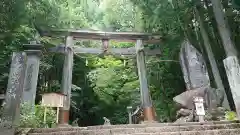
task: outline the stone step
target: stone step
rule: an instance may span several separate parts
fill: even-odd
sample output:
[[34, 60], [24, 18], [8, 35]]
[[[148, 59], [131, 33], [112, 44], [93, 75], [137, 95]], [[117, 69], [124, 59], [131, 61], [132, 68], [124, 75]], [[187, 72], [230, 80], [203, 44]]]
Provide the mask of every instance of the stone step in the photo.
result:
[[68, 127], [66, 128], [35, 128], [30, 130], [31, 133], [45, 133], [54, 132], [69, 131], [74, 131], [83, 130], [87, 130], [87, 127]]
[[110, 129], [117, 128], [133, 128], [142, 127], [140, 128], [145, 127], [153, 127], [170, 126], [182, 126], [187, 125], [185, 126], [190, 125], [209, 125], [222, 124], [239, 123], [239, 121], [214, 121], [210, 122], [195, 122], [179, 123], [154, 123], [138, 124], [129, 124], [115, 125], [111, 125], [107, 126], [109, 125], [92, 126], [89, 126], [86, 128], [91, 129], [107, 129], [112, 128]]
[[166, 132], [148, 133], [139, 133], [123, 134], [118, 134], [112, 133], [106, 134], [102, 132], [94, 133], [89, 132], [83, 133], [85, 132], [71, 131], [60, 132], [46, 133], [32, 133], [27, 135], [239, 135], [240, 133], [240, 128], [236, 128], [238, 129], [224, 129], [212, 130], [208, 130], [190, 131], [184, 131], [170, 132]]
[[197, 125], [208, 125], [225, 124], [230, 124], [239, 123], [239, 121], [216, 121], [214, 122], [202, 122], [204, 123], [196, 122], [191, 122], [179, 124], [175, 123], [157, 123], [139, 124], [134, 124], [116, 125], [112, 125], [108, 126], [104, 125], [98, 126], [78, 127], [71, 127], [53, 128], [39, 128], [31, 129], [30, 133], [51, 132], [64, 131], [87, 130], [95, 130], [104, 129], [108, 129], [131, 128], [139, 128], [154, 127], [158, 127], [175, 126], [180, 126]]
[[196, 131], [188, 131], [174, 132], [170, 132], [154, 133], [142, 133], [126, 134], [111, 134], [114, 135], [239, 135], [240, 133], [240, 128], [238, 129], [224, 129], [212, 130]]
[[232, 123], [234, 124], [226, 124], [208, 125], [201, 125], [183, 126], [171, 126], [157, 127], [153, 127], [135, 128], [122, 128], [104, 129], [99, 129], [89, 130], [82, 128], [73, 128], [70, 130], [62, 130], [64, 129], [58, 130], [50, 130], [50, 129], [42, 131], [43, 132], [31, 132], [31, 135], [39, 135], [42, 133], [43, 133], [50, 134], [48, 133], [58, 134], [59, 132], [74, 133], [74, 132], [88, 134], [88, 135], [93, 134], [98, 134], [100, 133], [108, 135], [113, 133], [116, 134], [124, 134], [143, 133], [152, 133], [165, 132], [169, 132], [188, 131], [198, 131], [202, 130], [202, 131], [206, 130], [225, 129], [231, 129], [240, 128], [240, 124], [236, 123]]
[[240, 128], [240, 124], [219, 124], [215, 125], [201, 125], [183, 126], [172, 126], [158, 127], [154, 127], [138, 128], [134, 128], [116, 129], [111, 129], [111, 132], [114, 133], [122, 133], [126, 134], [133, 133], [137, 133], [141, 132], [148, 133], [167, 132], [187, 131], [194, 131], [207, 130], [224, 129], [233, 129]]

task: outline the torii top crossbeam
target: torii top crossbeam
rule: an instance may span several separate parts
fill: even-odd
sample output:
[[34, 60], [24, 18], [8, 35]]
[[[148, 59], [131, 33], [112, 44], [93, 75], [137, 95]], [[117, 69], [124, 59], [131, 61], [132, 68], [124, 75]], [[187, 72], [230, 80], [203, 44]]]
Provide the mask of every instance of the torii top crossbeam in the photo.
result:
[[58, 37], [62, 37], [71, 36], [75, 39], [77, 40], [80, 39], [99, 40], [107, 39], [110, 40], [116, 40], [125, 41], [134, 42], [139, 39], [140, 39], [145, 42], [151, 43], [155, 43], [161, 41], [161, 36], [160, 36], [156, 34], [143, 33], [129, 32], [107, 32], [91, 30], [73, 30], [69, 29], [51, 30], [42, 30], [38, 29], [41, 36]]
[[[44, 30], [38, 29], [38, 31], [41, 36], [56, 37], [64, 37], [62, 38], [71, 37], [73, 41], [74, 40], [99, 40], [103, 41], [102, 48], [87, 48], [78, 46], [70, 46], [66, 44], [65, 46], [58, 46], [50, 49], [49, 51], [54, 52], [64, 52], [66, 47], [72, 47], [74, 53], [87, 54], [102, 54], [109, 55], [107, 54], [116, 55], [135, 55], [136, 53], [136, 49], [135, 47], [125, 48], [108, 48], [108, 40], [135, 42], [135, 44], [137, 40], [140, 40], [147, 43], [159, 43], [161, 40], [161, 36], [154, 34], [145, 33], [127, 32], [107, 32], [99, 31], [79, 30], [73, 30], [65, 29], [67, 30], [62, 29], [58, 30]], [[142, 48], [146, 55], [156, 55], [161, 54], [159, 49], [154, 49], [144, 48], [145, 47]]]

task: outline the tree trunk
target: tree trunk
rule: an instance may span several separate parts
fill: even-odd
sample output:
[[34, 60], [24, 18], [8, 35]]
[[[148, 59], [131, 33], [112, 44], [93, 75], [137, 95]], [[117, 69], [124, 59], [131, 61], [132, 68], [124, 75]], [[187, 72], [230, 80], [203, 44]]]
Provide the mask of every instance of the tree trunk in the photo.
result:
[[215, 82], [218, 90], [221, 95], [217, 95], [221, 98], [223, 98], [223, 102], [219, 104], [222, 105], [224, 108], [229, 109], [230, 109], [229, 102], [228, 102], [224, 87], [222, 81], [217, 65], [216, 60], [215, 60], [209, 40], [209, 39], [204, 22], [204, 16], [201, 11], [200, 7], [197, 6], [196, 11], [196, 15], [198, 19], [200, 26], [200, 30], [202, 37], [204, 41], [204, 44], [203, 44], [206, 50], [207, 54], [209, 60], [213, 75], [214, 79]]
[[[220, 48], [223, 48], [220, 35], [219, 34], [217, 27], [217, 23], [215, 17], [214, 19], [214, 15], [213, 10], [211, 5], [210, 7], [210, 1], [208, 0], [204, 0], [204, 5], [202, 5], [207, 7], [207, 12], [208, 16], [210, 19], [209, 21], [211, 25], [208, 27], [213, 26], [209, 29], [211, 29], [213, 40], [210, 42], [214, 43], [215, 46], [220, 46]], [[223, 52], [224, 54], [224, 51]]]
[[212, 2], [214, 14], [218, 25], [218, 29], [222, 40], [225, 52], [226, 52], [227, 58], [223, 60], [225, 68], [227, 74], [228, 80], [231, 90], [234, 101], [236, 107], [237, 115], [238, 113], [238, 118], [240, 118], [240, 98], [239, 100], [240, 93], [239, 89], [240, 83], [240, 75], [239, 73], [240, 69], [239, 62], [237, 56], [237, 52], [235, 48], [234, 42], [232, 41], [230, 31], [227, 24], [223, 10], [223, 7], [220, 1], [218, 0], [211, 0]]
[[211, 0], [213, 7], [214, 16], [215, 16], [217, 23], [219, 32], [223, 43], [224, 49], [226, 53], [227, 56], [237, 56], [237, 51], [236, 51], [234, 43], [232, 41], [230, 31], [227, 24], [225, 16], [223, 11], [223, 7], [221, 3], [221, 1], [217, 0]]

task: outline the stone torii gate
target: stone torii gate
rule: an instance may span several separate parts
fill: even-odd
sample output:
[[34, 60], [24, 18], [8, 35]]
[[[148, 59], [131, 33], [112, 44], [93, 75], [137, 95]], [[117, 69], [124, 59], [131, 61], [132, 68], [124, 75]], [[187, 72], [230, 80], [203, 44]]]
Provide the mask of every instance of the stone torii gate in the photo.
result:
[[[145, 121], [155, 121], [155, 115], [148, 86], [146, 74], [145, 58], [145, 54], [148, 55], [160, 55], [160, 49], [149, 49], [144, 47], [143, 42], [152, 43], [158, 43], [161, 39], [161, 37], [157, 35], [143, 33], [123, 32], [105, 32], [97, 31], [75, 30], [50, 30], [46, 31], [42, 30], [39, 32], [41, 36], [56, 37], [64, 37], [66, 40], [65, 46], [58, 46], [50, 49], [50, 51], [64, 53], [65, 55], [64, 66], [63, 70], [62, 83], [61, 91], [62, 89], [62, 94], [66, 95], [66, 99], [63, 107], [60, 111], [59, 118], [61, 124], [67, 124], [69, 120], [69, 114], [70, 102], [72, 79], [73, 57], [74, 53], [85, 54], [94, 54], [127, 55], [136, 55], [137, 62], [138, 74], [140, 82], [140, 88], [142, 105], [144, 110]], [[102, 43], [102, 48], [87, 48], [76, 46], [74, 46], [74, 40], [102, 40], [103, 44]], [[136, 43], [135, 47], [127, 48], [111, 48], [107, 45], [109, 45], [109, 40], [125, 41], [132, 42]]]
[[[60, 110], [59, 117], [59, 125], [67, 125], [69, 120], [69, 115], [72, 80], [73, 57], [74, 53], [87, 54], [96, 54], [129, 55], [136, 55], [138, 71], [138, 74], [140, 82], [140, 86], [141, 100], [144, 112], [145, 121], [155, 121], [155, 116], [147, 82], [145, 62], [145, 55], [156, 55], [160, 54], [160, 49], [154, 49], [152, 50], [144, 47], [143, 42], [151, 43], [155, 43], [161, 41], [161, 37], [156, 35], [141, 33], [117, 32], [102, 32], [96, 31], [74, 30], [51, 30], [47, 31], [39, 30], [41, 36], [57, 37], [61, 37], [65, 38], [65, 46], [58, 46], [50, 49], [50, 51], [63, 53], [65, 56], [61, 89], [61, 91], [66, 97], [64, 101], [64, 107]], [[38, 76], [40, 60], [41, 56], [42, 45], [35, 42], [31, 42], [30, 44], [24, 44], [24, 52], [13, 53], [11, 67], [9, 76], [8, 85], [7, 91], [5, 97], [5, 106], [4, 113], [2, 119], [7, 122], [14, 125], [18, 123], [19, 117], [20, 104], [20, 100], [32, 104], [34, 107], [37, 87]], [[74, 40], [103, 40], [102, 48], [86, 48], [74, 46]], [[109, 40], [116, 40], [132, 42], [136, 42], [135, 47], [127, 48], [108, 48]]]

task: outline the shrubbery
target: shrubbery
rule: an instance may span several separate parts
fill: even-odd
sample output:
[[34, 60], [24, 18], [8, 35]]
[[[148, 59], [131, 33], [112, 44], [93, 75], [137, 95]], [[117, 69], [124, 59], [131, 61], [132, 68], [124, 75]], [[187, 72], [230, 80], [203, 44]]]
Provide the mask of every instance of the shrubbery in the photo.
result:
[[233, 121], [234, 120], [238, 120], [236, 112], [231, 111], [227, 111], [225, 114], [225, 120]]
[[[27, 103], [23, 103], [21, 106], [20, 119], [19, 127], [29, 127], [33, 128], [48, 127], [52, 127], [56, 126], [56, 111], [50, 108], [47, 108], [47, 112], [46, 123], [44, 123], [44, 107], [43, 107], [39, 105], [35, 105], [35, 107], [33, 108], [28, 104]], [[34, 109], [34, 111], [31, 110]]]

